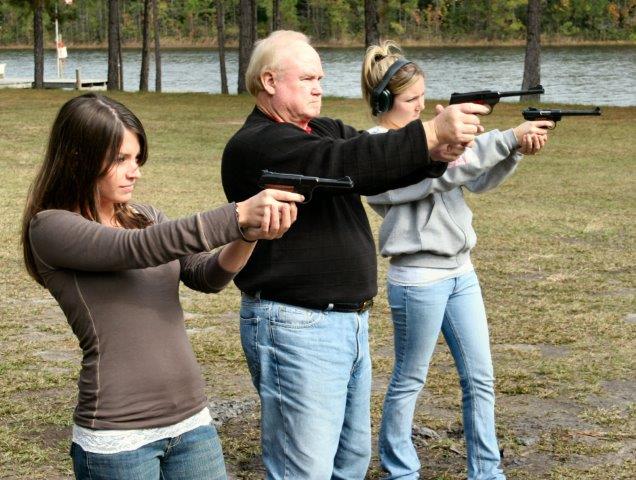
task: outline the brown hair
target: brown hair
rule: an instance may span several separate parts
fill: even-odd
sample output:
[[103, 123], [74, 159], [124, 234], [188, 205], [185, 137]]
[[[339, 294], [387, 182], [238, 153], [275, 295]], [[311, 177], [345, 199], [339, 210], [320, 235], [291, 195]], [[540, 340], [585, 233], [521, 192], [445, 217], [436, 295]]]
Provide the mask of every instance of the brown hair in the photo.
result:
[[[138, 164], [142, 165], [146, 162], [148, 154], [146, 134], [140, 120], [123, 104], [99, 94], [90, 93], [70, 99], [61, 107], [53, 124], [44, 160], [29, 190], [27, 201], [23, 215], [21, 239], [26, 270], [37, 282], [43, 285], [43, 280], [37, 271], [29, 238], [29, 226], [32, 219], [38, 212], [48, 209], [59, 209], [75, 211], [90, 220], [99, 222], [97, 181], [107, 173], [117, 160], [125, 129], [137, 135], [140, 147]], [[125, 228], [144, 228], [152, 222], [126, 204], [115, 204], [115, 217], [118, 223]]]
[[[395, 42], [387, 40], [378, 45], [372, 45], [367, 48], [363, 62], [361, 78], [362, 94], [367, 105], [371, 107], [372, 92], [381, 82], [385, 74], [394, 63], [400, 59], [404, 59], [401, 49]], [[420, 77], [425, 79], [425, 75], [422, 69], [414, 63], [410, 63], [405, 65], [396, 72], [388, 83], [387, 87], [390, 92], [395, 95], [400, 93], [407, 89], [417, 81]]]

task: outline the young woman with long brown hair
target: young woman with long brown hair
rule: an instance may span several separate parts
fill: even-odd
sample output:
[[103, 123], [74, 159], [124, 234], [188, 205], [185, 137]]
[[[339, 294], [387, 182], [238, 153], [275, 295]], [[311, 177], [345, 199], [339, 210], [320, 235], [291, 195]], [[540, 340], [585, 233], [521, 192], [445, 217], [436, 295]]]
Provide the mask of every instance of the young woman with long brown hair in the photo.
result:
[[[76, 479], [221, 479], [226, 477], [220, 443], [208, 412], [203, 379], [186, 333], [183, 314], [179, 301], [179, 281], [201, 292], [216, 292], [223, 288], [248, 260], [257, 239], [278, 239], [296, 219], [296, 203], [304, 197], [288, 192], [266, 190], [245, 201], [171, 221], [162, 212], [151, 206], [131, 203], [132, 192], [148, 155], [146, 135], [139, 119], [121, 103], [100, 95], [88, 94], [70, 99], [60, 110], [54, 121], [44, 161], [30, 190], [23, 219], [22, 241], [27, 272], [51, 293], [64, 312], [83, 352], [71, 451]], [[219, 253], [211, 249], [228, 243]]]

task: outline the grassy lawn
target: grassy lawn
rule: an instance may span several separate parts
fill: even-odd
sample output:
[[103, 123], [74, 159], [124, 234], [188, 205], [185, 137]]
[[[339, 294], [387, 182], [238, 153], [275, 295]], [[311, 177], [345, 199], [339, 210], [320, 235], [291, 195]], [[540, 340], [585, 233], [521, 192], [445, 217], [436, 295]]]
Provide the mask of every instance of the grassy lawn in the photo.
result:
[[[479, 241], [473, 257], [484, 291], [489, 318], [497, 383], [497, 425], [508, 479], [632, 479], [636, 468], [636, 424], [634, 360], [636, 349], [635, 261], [636, 185], [634, 176], [636, 108], [604, 108], [602, 117], [563, 119], [542, 154], [524, 159], [516, 175], [496, 191], [479, 197], [469, 195]], [[50, 125], [58, 108], [73, 92], [0, 91], [0, 393], [0, 478], [61, 479], [72, 475], [68, 451], [80, 352], [61, 312], [48, 293], [28, 278], [22, 266], [18, 229], [27, 189], [44, 151]], [[220, 205], [224, 200], [220, 179], [220, 156], [225, 142], [242, 123], [252, 104], [250, 97], [227, 97], [198, 94], [123, 94], [113, 95], [137, 113], [147, 128], [151, 152], [135, 200], [154, 204], [173, 217]], [[220, 294], [209, 296], [181, 289], [192, 341], [207, 381], [207, 392], [213, 404], [236, 404], [242, 413], [226, 418], [220, 429], [228, 469], [234, 478], [260, 478], [257, 400], [242, 357], [237, 325], [238, 292], [233, 285]], [[451, 356], [441, 340], [416, 412], [416, 426], [434, 429], [439, 438], [416, 437], [425, 479], [465, 479], [459, 387]], [[383, 285], [387, 262], [380, 260], [380, 291], [371, 317], [371, 342], [374, 361], [373, 426], [376, 435], [382, 399], [392, 366], [392, 329]], [[361, 100], [325, 99], [323, 113], [363, 129], [371, 125]], [[524, 105], [502, 104], [483, 121], [487, 129], [511, 127], [521, 122]], [[368, 478], [379, 478], [379, 465], [375, 453]], [[380, 218], [368, 210], [375, 232]]]

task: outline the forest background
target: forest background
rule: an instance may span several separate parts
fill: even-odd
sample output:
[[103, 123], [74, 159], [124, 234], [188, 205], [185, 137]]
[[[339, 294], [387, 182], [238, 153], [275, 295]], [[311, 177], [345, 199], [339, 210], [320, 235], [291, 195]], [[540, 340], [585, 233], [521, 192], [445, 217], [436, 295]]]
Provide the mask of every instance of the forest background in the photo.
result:
[[[377, 4], [380, 35], [399, 39], [403, 45], [447, 44], [451, 42], [473, 43], [516, 44], [525, 43], [527, 15], [527, 0], [379, 0]], [[636, 42], [636, 0], [547, 0], [543, 4], [541, 26], [543, 44], [556, 44], [599, 42]], [[300, 30], [311, 36], [316, 45], [351, 46], [364, 44], [364, 0], [256, 0], [257, 36], [262, 39], [272, 28], [275, 3], [280, 10], [282, 28]], [[217, 46], [216, 14], [218, 0], [158, 0], [162, 46]], [[108, 39], [108, 0], [76, 0], [70, 5], [59, 4], [59, 21], [64, 27], [64, 41], [68, 46], [105, 47]], [[0, 5], [0, 47], [33, 46], [33, 0], [1, 0]], [[142, 40], [143, 0], [121, 0], [121, 34], [123, 46], [139, 46]], [[224, 0], [225, 40], [228, 46], [238, 46], [240, 13], [240, 0]], [[53, 22], [55, 1], [45, 0], [44, 25], [46, 46], [52, 48], [54, 40]]]

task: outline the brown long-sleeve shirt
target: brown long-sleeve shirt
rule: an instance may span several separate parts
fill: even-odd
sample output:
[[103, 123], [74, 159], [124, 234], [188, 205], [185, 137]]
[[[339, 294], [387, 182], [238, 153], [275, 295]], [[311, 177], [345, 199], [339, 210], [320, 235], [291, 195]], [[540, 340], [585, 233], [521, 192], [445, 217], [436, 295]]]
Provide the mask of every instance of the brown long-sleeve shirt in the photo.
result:
[[208, 292], [219, 291], [234, 275], [219, 267], [217, 255], [209, 250], [241, 237], [232, 203], [218, 209], [171, 221], [153, 207], [136, 205], [137, 210], [153, 220], [154, 224], [143, 229], [111, 228], [64, 210], [48, 210], [38, 213], [31, 221], [29, 233], [37, 267], [47, 287], [62, 308], [83, 352], [82, 366], [78, 383], [79, 393], [74, 418], [76, 425], [97, 429], [131, 429], [167, 426], [178, 422], [200, 411], [206, 404], [203, 379], [187, 336], [178, 291], [180, 279], [193, 289]]

